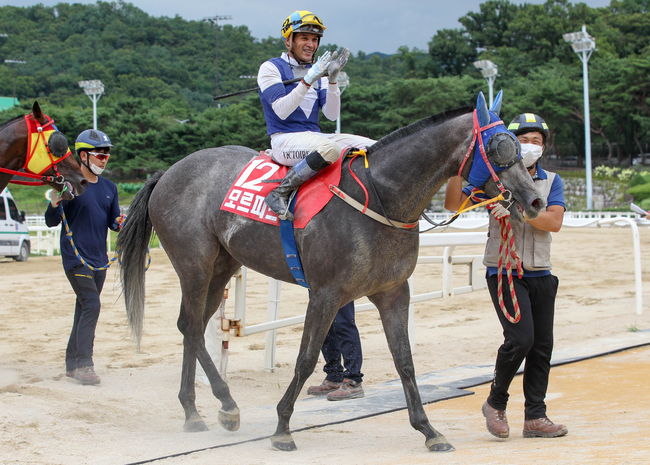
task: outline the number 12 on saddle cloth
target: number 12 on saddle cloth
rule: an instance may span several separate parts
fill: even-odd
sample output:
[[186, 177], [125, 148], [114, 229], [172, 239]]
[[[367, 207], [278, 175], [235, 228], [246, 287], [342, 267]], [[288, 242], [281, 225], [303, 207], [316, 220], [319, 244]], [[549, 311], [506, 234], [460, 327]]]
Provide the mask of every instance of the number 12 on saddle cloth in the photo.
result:
[[[231, 186], [219, 209], [258, 221], [279, 226], [279, 220], [273, 211], [269, 209], [264, 200], [267, 194], [277, 186], [280, 182], [270, 183], [264, 181], [272, 179], [282, 179], [290, 167], [277, 164], [264, 152], [252, 159], [244, 168]], [[329, 188], [330, 185], [338, 186], [341, 175], [342, 157], [336, 162], [322, 170], [318, 175], [304, 183], [298, 191], [294, 216], [294, 228], [305, 228], [308, 223], [329, 201], [333, 196]]]

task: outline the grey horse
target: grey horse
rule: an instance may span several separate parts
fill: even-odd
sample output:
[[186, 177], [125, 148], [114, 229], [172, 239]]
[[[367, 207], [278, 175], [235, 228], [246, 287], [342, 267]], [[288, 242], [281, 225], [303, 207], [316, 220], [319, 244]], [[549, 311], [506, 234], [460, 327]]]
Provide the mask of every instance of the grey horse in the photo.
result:
[[[277, 227], [220, 210], [219, 206], [238, 174], [257, 152], [241, 146], [225, 146], [197, 151], [173, 165], [165, 173], [153, 176], [136, 195], [117, 245], [121, 262], [121, 276], [129, 322], [139, 343], [143, 323], [144, 301], [144, 273], [147, 245], [154, 228], [179, 277], [182, 293], [178, 328], [183, 335], [184, 351], [179, 399], [185, 411], [185, 431], [200, 431], [208, 429], [195, 407], [195, 371], [197, 358], [209, 378], [213, 393], [222, 403], [218, 419], [227, 430], [239, 428], [239, 409], [205, 348], [204, 331], [209, 319], [217, 309], [230, 278], [243, 265], [278, 280], [294, 282], [285, 260]], [[395, 366], [403, 385], [411, 425], [424, 434], [426, 447], [435, 452], [455, 449], [428, 421], [417, 386], [407, 330], [409, 291], [407, 280], [416, 266], [419, 244], [419, 231], [402, 229], [379, 223], [334, 197], [304, 228], [294, 232], [310, 291], [303, 332], [293, 378], [277, 407], [278, 426], [271, 438], [273, 448], [280, 450], [295, 450], [289, 424], [295, 402], [307, 378], [313, 373], [323, 341], [337, 311], [343, 304], [367, 296], [378, 309]], [[389, 218], [406, 222], [416, 222], [435, 194], [450, 176], [456, 175], [475, 136], [473, 112], [465, 109], [427, 118], [394, 132], [378, 141], [367, 153], [377, 194], [371, 196], [370, 208], [384, 213]], [[516, 138], [497, 136], [485, 141], [491, 164], [508, 167], [499, 171], [499, 179], [527, 215], [533, 219], [544, 205], [519, 157]], [[344, 168], [339, 188], [357, 199], [363, 199], [362, 191]], [[479, 94], [476, 112], [480, 126], [486, 126], [499, 112], [488, 112], [483, 95]], [[467, 177], [482, 155], [476, 153], [462, 171]], [[498, 194], [497, 185], [492, 179], [484, 185], [487, 193]]]

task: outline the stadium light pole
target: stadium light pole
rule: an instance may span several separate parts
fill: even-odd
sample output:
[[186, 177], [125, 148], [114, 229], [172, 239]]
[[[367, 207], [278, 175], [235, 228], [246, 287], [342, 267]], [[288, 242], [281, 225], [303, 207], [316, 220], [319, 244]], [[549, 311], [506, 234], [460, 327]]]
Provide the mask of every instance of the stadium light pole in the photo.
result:
[[496, 64], [489, 60], [481, 60], [473, 62], [473, 65], [480, 70], [483, 77], [487, 80], [489, 91], [489, 106], [491, 106], [493, 102], [493, 85], [495, 81], [496, 77], [498, 73], [498, 68]]
[[[349, 76], [344, 71], [340, 71], [338, 77], [338, 85], [341, 95], [348, 86], [349, 84]], [[336, 121], [336, 132], [338, 135], [341, 131], [341, 112], [339, 109], [339, 115]]]
[[586, 25], [582, 25], [582, 31], [563, 34], [563, 38], [566, 42], [570, 43], [574, 51], [583, 63], [583, 90], [584, 112], [585, 151], [586, 189], [586, 207], [589, 211], [593, 208], [592, 197], [592, 174], [591, 151], [590, 124], [589, 92], [588, 75], [588, 62], [591, 55], [595, 48], [595, 39], [586, 32]]
[[85, 81], [79, 81], [78, 84], [83, 90], [85, 94], [89, 97], [93, 104], [93, 129], [97, 130], [97, 103], [99, 99], [100, 99], [104, 92], [104, 87], [103, 83], [99, 80], [89, 80]]

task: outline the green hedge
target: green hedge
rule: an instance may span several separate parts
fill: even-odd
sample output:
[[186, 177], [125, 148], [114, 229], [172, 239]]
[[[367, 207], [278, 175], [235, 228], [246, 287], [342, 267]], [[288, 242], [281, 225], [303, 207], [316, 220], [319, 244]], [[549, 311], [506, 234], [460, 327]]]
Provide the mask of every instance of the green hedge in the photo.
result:
[[650, 182], [647, 183], [636, 185], [627, 190], [627, 193], [633, 196], [636, 201], [643, 201], [646, 199], [650, 199]]

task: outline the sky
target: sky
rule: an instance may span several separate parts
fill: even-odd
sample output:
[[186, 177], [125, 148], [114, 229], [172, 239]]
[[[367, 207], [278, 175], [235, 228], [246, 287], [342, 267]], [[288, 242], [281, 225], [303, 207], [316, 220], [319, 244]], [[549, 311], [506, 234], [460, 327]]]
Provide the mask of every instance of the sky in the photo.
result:
[[[348, 48], [354, 53], [361, 51], [368, 53], [376, 52], [395, 53], [400, 46], [428, 51], [428, 43], [438, 29], [460, 29], [459, 18], [471, 11], [479, 11], [480, 0], [330, 0], [326, 1], [296, 0], [211, 0], [132, 0], [128, 2], [153, 16], [181, 17], [190, 20], [199, 20], [210, 17], [228, 16], [232, 19], [222, 20], [221, 24], [244, 25], [248, 27], [253, 37], [260, 39], [272, 36], [278, 36], [282, 22], [293, 11], [300, 9], [312, 11], [319, 16], [327, 28], [323, 43], [333, 43]], [[94, 0], [78, 0], [63, 2], [59, 0], [0, 0], [0, 6], [32, 6], [40, 3], [50, 7], [60, 3], [95, 3]], [[588, 6], [597, 7], [609, 6], [610, 0], [583, 0]], [[544, 0], [511, 0], [511, 3], [544, 3]]]

